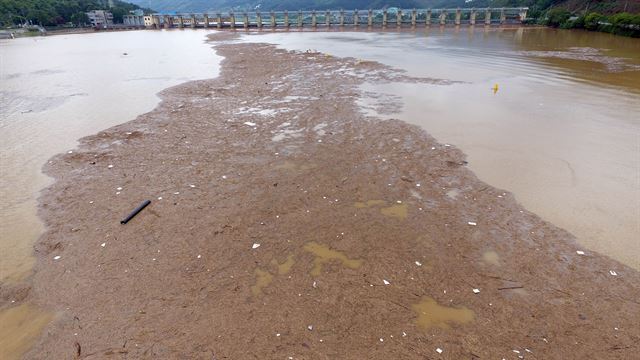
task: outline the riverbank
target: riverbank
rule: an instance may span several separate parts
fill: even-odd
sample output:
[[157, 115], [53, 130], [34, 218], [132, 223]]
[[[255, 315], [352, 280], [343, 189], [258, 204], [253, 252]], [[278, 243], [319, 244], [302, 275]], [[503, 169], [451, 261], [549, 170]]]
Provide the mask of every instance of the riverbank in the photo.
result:
[[[48, 228], [36, 246], [38, 262], [32, 288], [3, 288], [2, 302], [34, 303], [58, 314], [28, 358], [120, 355], [136, 357], [245, 358], [251, 356], [278, 358], [414, 358], [459, 357], [630, 358], [637, 350], [640, 284], [638, 272], [600, 255], [580, 249], [572, 236], [521, 208], [509, 194], [483, 184], [465, 166], [465, 156], [453, 146], [439, 144], [421, 129], [401, 122], [364, 118], [356, 104], [362, 81], [426, 81], [448, 86], [446, 81], [410, 78], [376, 63], [331, 57], [320, 53], [294, 53], [259, 44], [219, 44], [216, 50], [225, 57], [219, 78], [179, 85], [162, 92], [163, 101], [154, 111], [82, 140], [79, 149], [53, 158], [44, 170], [57, 181], [42, 194], [40, 213]], [[152, 205], [125, 226], [118, 221], [144, 199], [152, 199]]]

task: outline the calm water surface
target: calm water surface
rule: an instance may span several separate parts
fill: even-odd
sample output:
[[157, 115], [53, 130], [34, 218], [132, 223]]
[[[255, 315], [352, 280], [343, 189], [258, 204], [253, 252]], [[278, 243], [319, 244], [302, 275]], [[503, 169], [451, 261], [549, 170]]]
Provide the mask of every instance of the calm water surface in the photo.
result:
[[[640, 270], [640, 40], [590, 32], [544, 29], [476, 29], [464, 27], [457, 30], [421, 29], [411, 32], [301, 33], [297, 32], [264, 34], [260, 40], [296, 50], [315, 49], [329, 54], [377, 61], [406, 71], [412, 75], [459, 81], [464, 83], [447, 86], [416, 84], [364, 85], [363, 91], [400, 97], [404, 105], [401, 111], [391, 115], [378, 114], [379, 96], [363, 99], [362, 104], [367, 114], [398, 118], [421, 126], [440, 141], [456, 145], [468, 154], [469, 166], [481, 179], [492, 185], [512, 192], [525, 207], [576, 235], [585, 247], [608, 255]], [[256, 41], [255, 37], [245, 36], [242, 41]], [[496, 83], [499, 89], [495, 95], [491, 89]]]

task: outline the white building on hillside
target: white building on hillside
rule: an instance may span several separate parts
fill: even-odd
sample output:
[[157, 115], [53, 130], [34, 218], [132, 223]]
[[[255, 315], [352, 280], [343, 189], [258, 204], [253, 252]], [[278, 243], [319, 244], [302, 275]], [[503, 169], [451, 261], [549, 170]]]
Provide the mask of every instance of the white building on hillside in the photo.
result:
[[89, 19], [92, 26], [95, 27], [105, 27], [113, 24], [113, 16], [111, 12], [104, 10], [94, 10], [86, 13]]

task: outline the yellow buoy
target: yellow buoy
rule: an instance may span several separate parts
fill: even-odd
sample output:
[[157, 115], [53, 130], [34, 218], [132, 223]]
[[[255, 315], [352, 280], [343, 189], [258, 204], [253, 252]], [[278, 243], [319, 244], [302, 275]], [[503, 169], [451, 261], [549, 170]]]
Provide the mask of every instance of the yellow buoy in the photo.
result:
[[494, 84], [493, 88], [492, 89], [494, 94], [496, 94], [498, 92], [499, 88], [498, 84]]

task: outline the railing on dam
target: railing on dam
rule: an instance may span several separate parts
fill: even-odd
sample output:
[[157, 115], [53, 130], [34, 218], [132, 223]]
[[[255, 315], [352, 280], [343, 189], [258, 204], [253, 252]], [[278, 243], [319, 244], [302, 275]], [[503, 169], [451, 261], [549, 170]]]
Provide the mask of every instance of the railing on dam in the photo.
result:
[[297, 11], [241, 12], [165, 15], [157, 14], [145, 17], [145, 26], [156, 28], [210, 28], [245, 28], [282, 27], [359, 26], [371, 27], [376, 26], [388, 27], [446, 25], [486, 25], [521, 24], [526, 18], [528, 7], [519, 8], [483, 8], [479, 9], [469, 8], [444, 9], [382, 10]]

